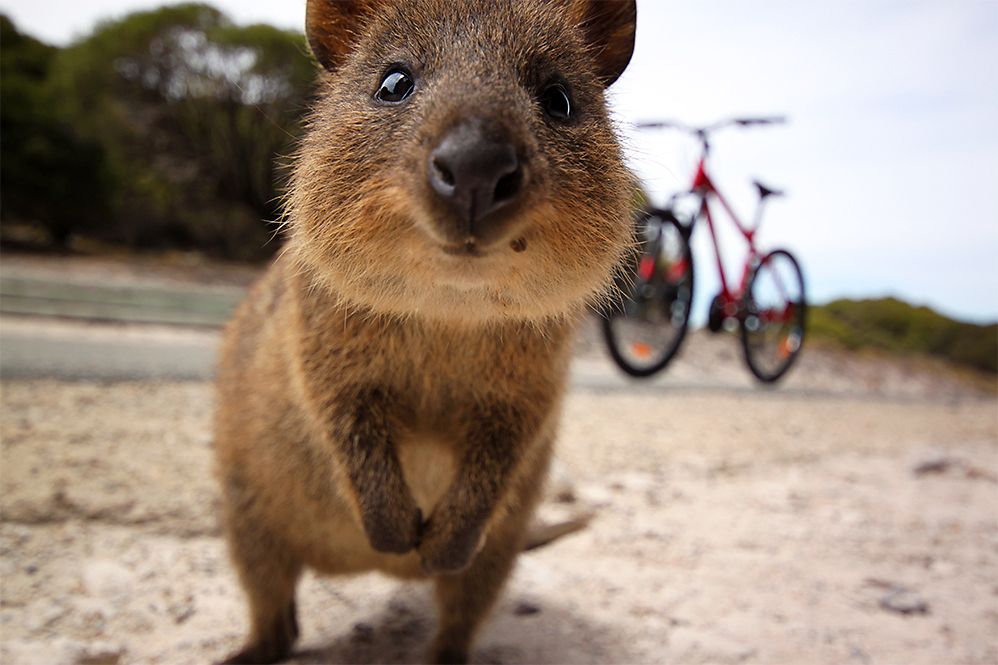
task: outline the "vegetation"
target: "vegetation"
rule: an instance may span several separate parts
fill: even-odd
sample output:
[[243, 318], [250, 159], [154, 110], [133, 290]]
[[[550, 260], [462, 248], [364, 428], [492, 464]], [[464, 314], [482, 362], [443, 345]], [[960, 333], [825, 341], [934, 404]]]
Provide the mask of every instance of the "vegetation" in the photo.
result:
[[4, 184], [0, 220], [28, 219], [43, 227], [56, 245], [65, 245], [71, 231], [96, 228], [110, 212], [111, 188], [103, 148], [99, 143], [82, 140], [60, 117], [46, 84], [58, 50], [18, 32], [7, 16], [0, 16], [0, 132], [0, 180]]
[[130, 15], [121, 20], [100, 25], [89, 37], [64, 49], [54, 49], [18, 33], [8, 19], [3, 18], [3, 167], [4, 193], [0, 224], [37, 224], [45, 228], [53, 245], [65, 245], [72, 235], [84, 235], [134, 248], [197, 248], [212, 256], [236, 259], [262, 259], [277, 248], [270, 241], [280, 215], [280, 172], [283, 158], [292, 151], [312, 89], [315, 72], [303, 35], [263, 25], [235, 27], [224, 14], [204, 4], [183, 4]]
[[914, 307], [895, 298], [858, 301], [838, 300], [821, 307], [809, 307], [808, 335], [816, 339], [823, 339], [852, 350], [875, 348], [903, 354], [925, 354], [939, 357], [993, 374], [998, 373], [998, 324], [978, 325], [953, 321], [925, 307]]

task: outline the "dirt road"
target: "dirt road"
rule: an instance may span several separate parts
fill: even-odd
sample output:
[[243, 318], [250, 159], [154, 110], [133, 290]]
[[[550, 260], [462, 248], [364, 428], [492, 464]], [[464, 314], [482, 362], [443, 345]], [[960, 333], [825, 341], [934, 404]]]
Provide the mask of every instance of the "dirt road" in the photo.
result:
[[[550, 521], [595, 509], [597, 515], [588, 529], [524, 556], [472, 655], [477, 663], [673, 663], [728, 662], [789, 663], [995, 663], [998, 658], [998, 410], [994, 395], [976, 393], [956, 379], [909, 365], [811, 352], [780, 391], [756, 389], [728, 340], [697, 337], [681, 360], [657, 384], [635, 384], [620, 379], [590, 335], [580, 348], [573, 389], [567, 401], [554, 482], [540, 515]], [[6, 663], [209, 663], [238, 646], [246, 627], [240, 592], [228, 565], [216, 520], [216, 491], [210, 474], [212, 393], [208, 382], [63, 382], [45, 379], [4, 380], [0, 394], [2, 549], [0, 553], [0, 659]], [[435, 626], [429, 589], [372, 576], [340, 581], [308, 576], [302, 583], [299, 605], [303, 633], [293, 662], [418, 662]]]

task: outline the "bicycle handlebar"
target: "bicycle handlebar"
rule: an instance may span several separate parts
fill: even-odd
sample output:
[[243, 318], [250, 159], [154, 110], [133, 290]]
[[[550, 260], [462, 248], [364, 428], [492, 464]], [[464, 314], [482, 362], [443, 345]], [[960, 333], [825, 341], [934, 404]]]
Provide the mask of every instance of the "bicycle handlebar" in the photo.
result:
[[635, 126], [639, 128], [673, 128], [699, 135], [707, 134], [727, 126], [736, 125], [743, 126], [773, 124], [781, 124], [786, 122], [786, 118], [781, 116], [759, 118], [743, 118], [727, 119], [702, 127], [695, 127], [676, 121], [671, 120], [650, 122], [638, 122]]
[[761, 118], [735, 119], [733, 122], [740, 125], [763, 124], [782, 124], [786, 122], [786, 118], [782, 116], [773, 116], [775, 117]]
[[695, 127], [676, 121], [670, 121], [640, 122], [635, 124], [636, 127], [644, 129], [671, 128], [677, 129], [696, 136], [700, 139], [704, 147], [705, 151], [709, 150], [708, 134], [725, 127], [735, 125], [741, 126], [779, 124], [786, 123], [786, 118], [781, 116], [772, 116], [774, 117], [726, 119], [703, 127]]

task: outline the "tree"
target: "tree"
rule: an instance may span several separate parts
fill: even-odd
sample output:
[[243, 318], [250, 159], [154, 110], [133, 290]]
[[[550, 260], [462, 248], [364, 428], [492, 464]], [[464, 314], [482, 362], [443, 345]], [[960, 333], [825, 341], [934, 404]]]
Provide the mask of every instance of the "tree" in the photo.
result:
[[183, 4], [135, 14], [99, 26], [90, 37], [56, 54], [52, 67], [53, 89], [61, 104], [59, 111], [87, 139], [103, 145], [118, 188], [114, 198], [114, 214], [104, 232], [107, 238], [136, 247], [196, 247], [215, 255], [241, 259], [260, 258], [276, 249], [271, 240], [279, 214], [280, 186], [276, 177], [280, 160], [298, 134], [316, 70], [302, 35], [262, 25], [243, 27], [233, 25], [222, 13], [204, 4]]
[[0, 224], [22, 223], [37, 224], [46, 229], [54, 246], [64, 248], [73, 230], [94, 228], [109, 216], [112, 185], [103, 150], [99, 144], [81, 140], [71, 128], [60, 120], [47, 87], [50, 69], [57, 50], [19, 32], [8, 17], [0, 15], [0, 137], [0, 182], [3, 186]]

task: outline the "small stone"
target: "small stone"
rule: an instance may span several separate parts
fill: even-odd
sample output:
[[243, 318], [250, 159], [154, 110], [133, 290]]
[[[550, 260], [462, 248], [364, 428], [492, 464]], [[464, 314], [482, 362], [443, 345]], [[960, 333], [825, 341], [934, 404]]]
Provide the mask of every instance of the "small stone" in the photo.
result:
[[82, 572], [82, 581], [88, 593], [92, 596], [109, 598], [119, 596], [133, 589], [135, 580], [133, 574], [125, 567], [113, 561], [107, 560], [91, 560], [84, 564]]
[[948, 470], [954, 461], [943, 451], [935, 451], [929, 456], [914, 466], [913, 472], [917, 475], [922, 475], [930, 473], [942, 473]]
[[907, 615], [912, 614], [929, 614], [929, 607], [925, 600], [913, 592], [906, 589], [899, 588], [892, 591], [885, 596], [880, 600], [880, 606], [885, 609]]
[[931, 572], [942, 577], [954, 577], [957, 573], [957, 568], [952, 562], [937, 559], [932, 562], [929, 567]]
[[74, 665], [117, 665], [125, 652], [125, 648], [120, 645], [103, 642], [92, 642], [94, 643], [81, 644], [76, 647], [76, 652], [73, 659]]
[[353, 627], [351, 637], [351, 642], [362, 644], [369, 644], [373, 643], [374, 637], [374, 628], [368, 624], [361, 622], [357, 622]]
[[536, 604], [525, 601], [520, 601], [514, 608], [512, 613], [516, 616], [527, 616], [537, 614], [541, 612], [541, 608]]
[[567, 469], [560, 463], [555, 461], [552, 465], [547, 484], [547, 494], [554, 501], [558, 503], [575, 503], [577, 499], [574, 483]]

